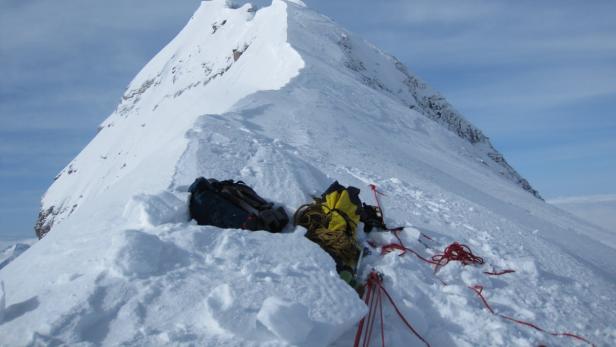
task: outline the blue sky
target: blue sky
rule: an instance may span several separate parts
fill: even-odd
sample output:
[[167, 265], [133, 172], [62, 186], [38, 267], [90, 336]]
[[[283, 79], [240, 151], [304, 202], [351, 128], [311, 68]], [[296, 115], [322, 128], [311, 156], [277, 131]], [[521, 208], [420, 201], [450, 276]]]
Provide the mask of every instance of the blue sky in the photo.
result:
[[[528, 1], [456, 0], [432, 1], [428, 0], [305, 0], [307, 4], [397, 57], [422, 78], [442, 93], [470, 120], [483, 130], [511, 163], [546, 197], [616, 193], [616, 20], [616, 2], [608, 0], [581, 1], [565, 0]], [[40, 198], [55, 176], [93, 137], [97, 127], [114, 109], [125, 88], [140, 68], [182, 28], [200, 1], [134, 0], [109, 0], [104, 2], [89, 0], [2, 0], [0, 4], [0, 239], [31, 236]]]

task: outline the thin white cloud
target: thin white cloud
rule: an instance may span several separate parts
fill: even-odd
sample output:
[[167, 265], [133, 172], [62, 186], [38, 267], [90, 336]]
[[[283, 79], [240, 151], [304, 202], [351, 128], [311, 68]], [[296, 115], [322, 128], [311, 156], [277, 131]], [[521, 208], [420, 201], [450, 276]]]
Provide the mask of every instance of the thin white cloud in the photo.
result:
[[547, 200], [548, 203], [559, 205], [569, 204], [590, 203], [601, 203], [612, 202], [616, 203], [616, 194], [602, 194], [598, 195], [580, 196], [567, 197], [563, 197], [555, 198]]
[[569, 143], [557, 143], [539, 148], [529, 148], [526, 159], [528, 163], [536, 162], [537, 165], [548, 163], [562, 162], [575, 163], [583, 163], [591, 159], [604, 158], [604, 160], [609, 162], [611, 158], [606, 158], [604, 154], [616, 151], [616, 139], [598, 140], [594, 139], [588, 140], [578, 140], [573, 137]]
[[494, 72], [493, 76], [498, 77], [480, 84], [455, 92], [449, 93], [450, 99], [457, 101], [453, 104], [464, 105], [471, 105], [476, 109], [485, 111], [489, 109], [505, 108], [525, 110], [534, 109], [543, 109], [560, 105], [573, 103], [585, 99], [608, 95], [616, 95], [616, 70], [608, 66], [562, 66], [546, 67], [526, 70], [513, 74], [509, 71]]
[[612, 15], [616, 10], [616, 3], [607, 1], [581, 2], [546, 1], [530, 3], [526, 1], [508, 2], [485, 0], [465, 1], [447, 0], [438, 2], [426, 0], [397, 0], [378, 2], [357, 1], [353, 8], [366, 7], [366, 12], [356, 9], [352, 11], [366, 22], [366, 33], [372, 38], [381, 42], [383, 38], [388, 46], [399, 52], [417, 67], [439, 67], [506, 66], [510, 64], [526, 64], [533, 63], [552, 64], [565, 60], [572, 65], [597, 57], [616, 57], [616, 42], [613, 38], [616, 30]]
[[452, 0], [440, 1], [435, 7], [434, 0], [424, 0], [416, 1], [399, 1], [394, 5], [397, 9], [391, 12], [397, 20], [415, 24], [438, 23], [444, 24], [459, 23], [467, 23], [488, 16], [502, 8], [502, 4], [494, 1], [474, 1], [474, 0], [460, 1]]
[[0, 46], [6, 49], [22, 49], [36, 45], [43, 45], [62, 48], [67, 47], [86, 40], [97, 40], [106, 31], [144, 31], [157, 32], [157, 25], [176, 22], [182, 25], [197, 7], [200, 1], [196, 0], [171, 2], [160, 0], [139, 0], [127, 1], [119, 0], [97, 1], [69, 0], [57, 0], [55, 1], [30, 1], [20, 6], [0, 5], [0, 31], [3, 41]]
[[553, 199], [549, 200], [548, 202], [576, 216], [585, 220], [590, 223], [603, 228], [607, 232], [589, 236], [594, 236], [600, 241], [610, 245], [616, 248], [616, 212], [616, 194], [610, 195], [576, 196], [572, 197]]

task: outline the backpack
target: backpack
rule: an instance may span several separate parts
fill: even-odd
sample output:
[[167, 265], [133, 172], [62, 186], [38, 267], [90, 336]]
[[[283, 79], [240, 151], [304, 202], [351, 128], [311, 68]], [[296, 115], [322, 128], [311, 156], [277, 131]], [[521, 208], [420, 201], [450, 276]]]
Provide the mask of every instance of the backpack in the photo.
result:
[[347, 272], [353, 275], [360, 255], [360, 251], [357, 239], [356, 229], [362, 213], [362, 206], [359, 196], [359, 189], [352, 187], [344, 187], [336, 181], [323, 193], [321, 197], [315, 198], [313, 202], [302, 206], [297, 210], [294, 216], [294, 224], [302, 226], [307, 229], [306, 237], [316, 243], [334, 259], [338, 273]]
[[219, 181], [215, 179], [206, 179], [200, 176], [189, 188], [190, 195], [189, 208], [191, 218], [195, 219], [199, 225], [211, 225], [223, 228], [238, 228], [255, 231], [262, 230], [278, 233], [285, 227], [289, 220], [285, 210], [281, 207], [275, 208], [273, 204], [263, 199], [250, 187], [243, 182], [230, 180]]

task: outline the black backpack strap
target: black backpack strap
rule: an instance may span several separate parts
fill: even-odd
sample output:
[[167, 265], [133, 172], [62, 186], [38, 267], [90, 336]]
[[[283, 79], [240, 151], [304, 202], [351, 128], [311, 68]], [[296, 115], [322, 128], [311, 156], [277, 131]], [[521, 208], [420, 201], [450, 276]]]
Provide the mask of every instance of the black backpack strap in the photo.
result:
[[248, 203], [239, 196], [236, 195], [238, 194], [234, 194], [235, 192], [225, 188], [224, 187], [222, 191], [221, 189], [221, 194], [230, 201], [247, 212], [251, 213], [252, 214], [257, 215], [259, 214], [259, 210]]
[[235, 190], [241, 199], [245, 200], [249, 204], [259, 210], [263, 210], [272, 208], [273, 204], [267, 201], [261, 197], [250, 187], [241, 181], [237, 181], [234, 185]]
[[273, 208], [273, 204], [268, 202], [262, 198], [250, 187], [241, 181], [235, 182], [230, 180], [220, 182], [220, 192], [224, 194], [231, 201], [235, 203], [246, 211], [257, 215], [259, 211], [262, 211]]
[[258, 216], [263, 222], [266, 228], [274, 232], [280, 232], [288, 224], [289, 220], [288, 216], [282, 206], [274, 209], [268, 209], [260, 212]]

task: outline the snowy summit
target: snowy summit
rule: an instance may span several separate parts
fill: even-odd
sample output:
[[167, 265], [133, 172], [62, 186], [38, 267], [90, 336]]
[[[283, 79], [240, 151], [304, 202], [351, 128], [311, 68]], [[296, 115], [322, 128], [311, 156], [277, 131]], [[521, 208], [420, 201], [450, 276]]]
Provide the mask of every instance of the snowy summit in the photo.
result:
[[[188, 187], [198, 176], [244, 181], [265, 198], [285, 207], [289, 215], [335, 181], [360, 188], [362, 202], [375, 204], [369, 184], [378, 187], [387, 225], [404, 227], [399, 240], [426, 259], [456, 241], [467, 245], [486, 262], [476, 266], [452, 262], [437, 271], [410, 252], [396, 251], [381, 255], [382, 246], [397, 241], [393, 232], [359, 234], [370, 249], [361, 262], [360, 274], [364, 280], [373, 269], [383, 275], [383, 284], [400, 311], [426, 343], [410, 332], [391, 305], [383, 304], [383, 336], [387, 346], [510, 346], [613, 345], [616, 340], [616, 249], [585, 236], [596, 232], [594, 227], [544, 202], [530, 184], [513, 169], [482, 133], [402, 63], [295, 0], [247, 1], [204, 0], [185, 28], [141, 70], [129, 86], [116, 110], [102, 123], [96, 136], [56, 178], [44, 197], [36, 231], [42, 239], [0, 270], [0, 345], [275, 346], [352, 346], [359, 322], [369, 310], [355, 291], [338, 277], [332, 257], [304, 236], [305, 228], [289, 226], [282, 234], [199, 226], [188, 217]], [[373, 331], [373, 345], [380, 344], [381, 332]], [[534, 323], [538, 330], [503, 317]], [[488, 275], [504, 269], [514, 270], [501, 276]]]

